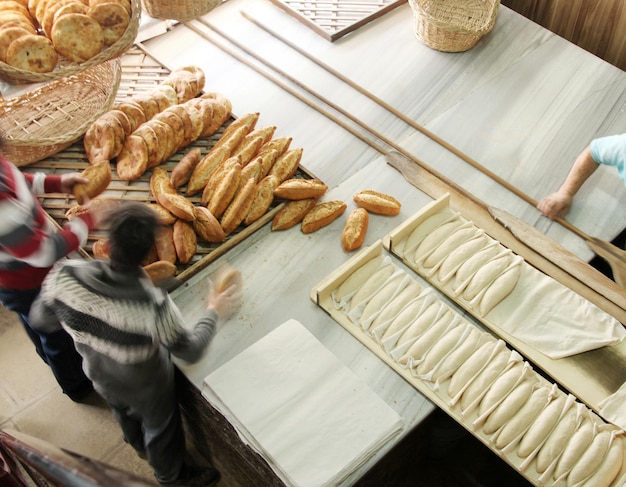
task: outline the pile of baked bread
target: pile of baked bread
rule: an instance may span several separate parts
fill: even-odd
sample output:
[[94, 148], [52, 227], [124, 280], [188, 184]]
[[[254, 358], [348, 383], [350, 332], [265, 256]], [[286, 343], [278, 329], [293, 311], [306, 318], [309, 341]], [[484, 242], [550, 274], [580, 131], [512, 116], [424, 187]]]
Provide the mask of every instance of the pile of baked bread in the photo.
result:
[[3, 0], [0, 4], [0, 61], [18, 69], [38, 73], [45, 73], [53, 71], [62, 57], [77, 64], [89, 60], [120, 39], [130, 24], [132, 12], [130, 0]]

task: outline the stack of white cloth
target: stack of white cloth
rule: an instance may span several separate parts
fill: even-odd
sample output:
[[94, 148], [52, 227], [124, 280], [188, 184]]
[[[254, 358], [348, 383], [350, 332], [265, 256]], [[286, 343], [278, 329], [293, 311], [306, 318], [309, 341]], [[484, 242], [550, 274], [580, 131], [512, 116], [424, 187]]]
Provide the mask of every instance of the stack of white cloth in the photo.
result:
[[281, 479], [288, 485], [303, 487], [319, 487], [339, 484], [363, 464], [386, 443], [401, 431], [403, 427], [401, 417], [363, 381], [344, 365], [297, 320], [289, 320], [210, 374], [204, 379], [203, 396], [219, 410], [234, 426], [243, 440], [262, 455]]

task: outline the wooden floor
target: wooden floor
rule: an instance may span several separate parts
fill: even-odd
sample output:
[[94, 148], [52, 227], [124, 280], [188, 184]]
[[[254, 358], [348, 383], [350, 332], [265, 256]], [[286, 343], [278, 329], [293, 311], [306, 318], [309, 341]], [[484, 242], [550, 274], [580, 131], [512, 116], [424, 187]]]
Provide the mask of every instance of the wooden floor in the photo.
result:
[[403, 440], [368, 473], [367, 480], [357, 483], [357, 487], [383, 486], [388, 487], [477, 487], [527, 487], [532, 485], [472, 435], [441, 410], [435, 410], [430, 417]]

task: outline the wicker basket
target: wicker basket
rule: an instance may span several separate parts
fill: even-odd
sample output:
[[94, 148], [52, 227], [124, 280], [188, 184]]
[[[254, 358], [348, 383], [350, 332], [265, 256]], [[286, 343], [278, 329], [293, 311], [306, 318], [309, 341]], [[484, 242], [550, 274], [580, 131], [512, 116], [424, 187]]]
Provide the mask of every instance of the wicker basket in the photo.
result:
[[131, 0], [131, 11], [130, 22], [123, 35], [113, 44], [102, 50], [100, 53], [83, 63], [76, 63], [59, 56], [59, 62], [53, 71], [46, 73], [37, 73], [16, 68], [0, 61], [0, 78], [10, 83], [17, 84], [35, 83], [53, 81], [75, 74], [94, 66], [124, 54], [134, 43], [138, 32], [141, 9], [140, 0]]
[[181, 21], [187, 21], [201, 16], [207, 13], [219, 5], [222, 0], [142, 0], [144, 12], [152, 17], [159, 19], [169, 19]]
[[5, 137], [1, 153], [19, 167], [41, 160], [66, 148], [83, 136], [90, 124], [113, 105], [121, 79], [121, 62], [119, 58], [115, 58], [63, 79], [48, 83], [40, 88], [15, 98], [0, 102], [0, 125]]
[[416, 36], [424, 44], [436, 50], [447, 52], [462, 52], [471, 48], [487, 33], [493, 28], [501, 0], [408, 0], [414, 14]]

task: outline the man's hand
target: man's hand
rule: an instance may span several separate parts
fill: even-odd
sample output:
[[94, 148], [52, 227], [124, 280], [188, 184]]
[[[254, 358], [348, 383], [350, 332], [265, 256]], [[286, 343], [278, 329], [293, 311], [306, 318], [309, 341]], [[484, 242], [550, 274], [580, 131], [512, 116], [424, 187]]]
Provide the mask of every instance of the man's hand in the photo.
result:
[[218, 313], [220, 322], [223, 322], [227, 320], [241, 307], [243, 294], [242, 291], [242, 283], [236, 283], [223, 290], [222, 292], [217, 292], [213, 280], [209, 278], [208, 281], [209, 287], [207, 307], [214, 310]]
[[573, 199], [572, 195], [564, 191], [558, 191], [547, 196], [541, 200], [537, 207], [544, 215], [553, 220], [559, 217], [565, 217], [569, 211], [571, 207]]
[[66, 173], [61, 175], [61, 189], [64, 193], [71, 194], [74, 186], [80, 183], [84, 184], [88, 182], [88, 180], [75, 171], [71, 173]]

